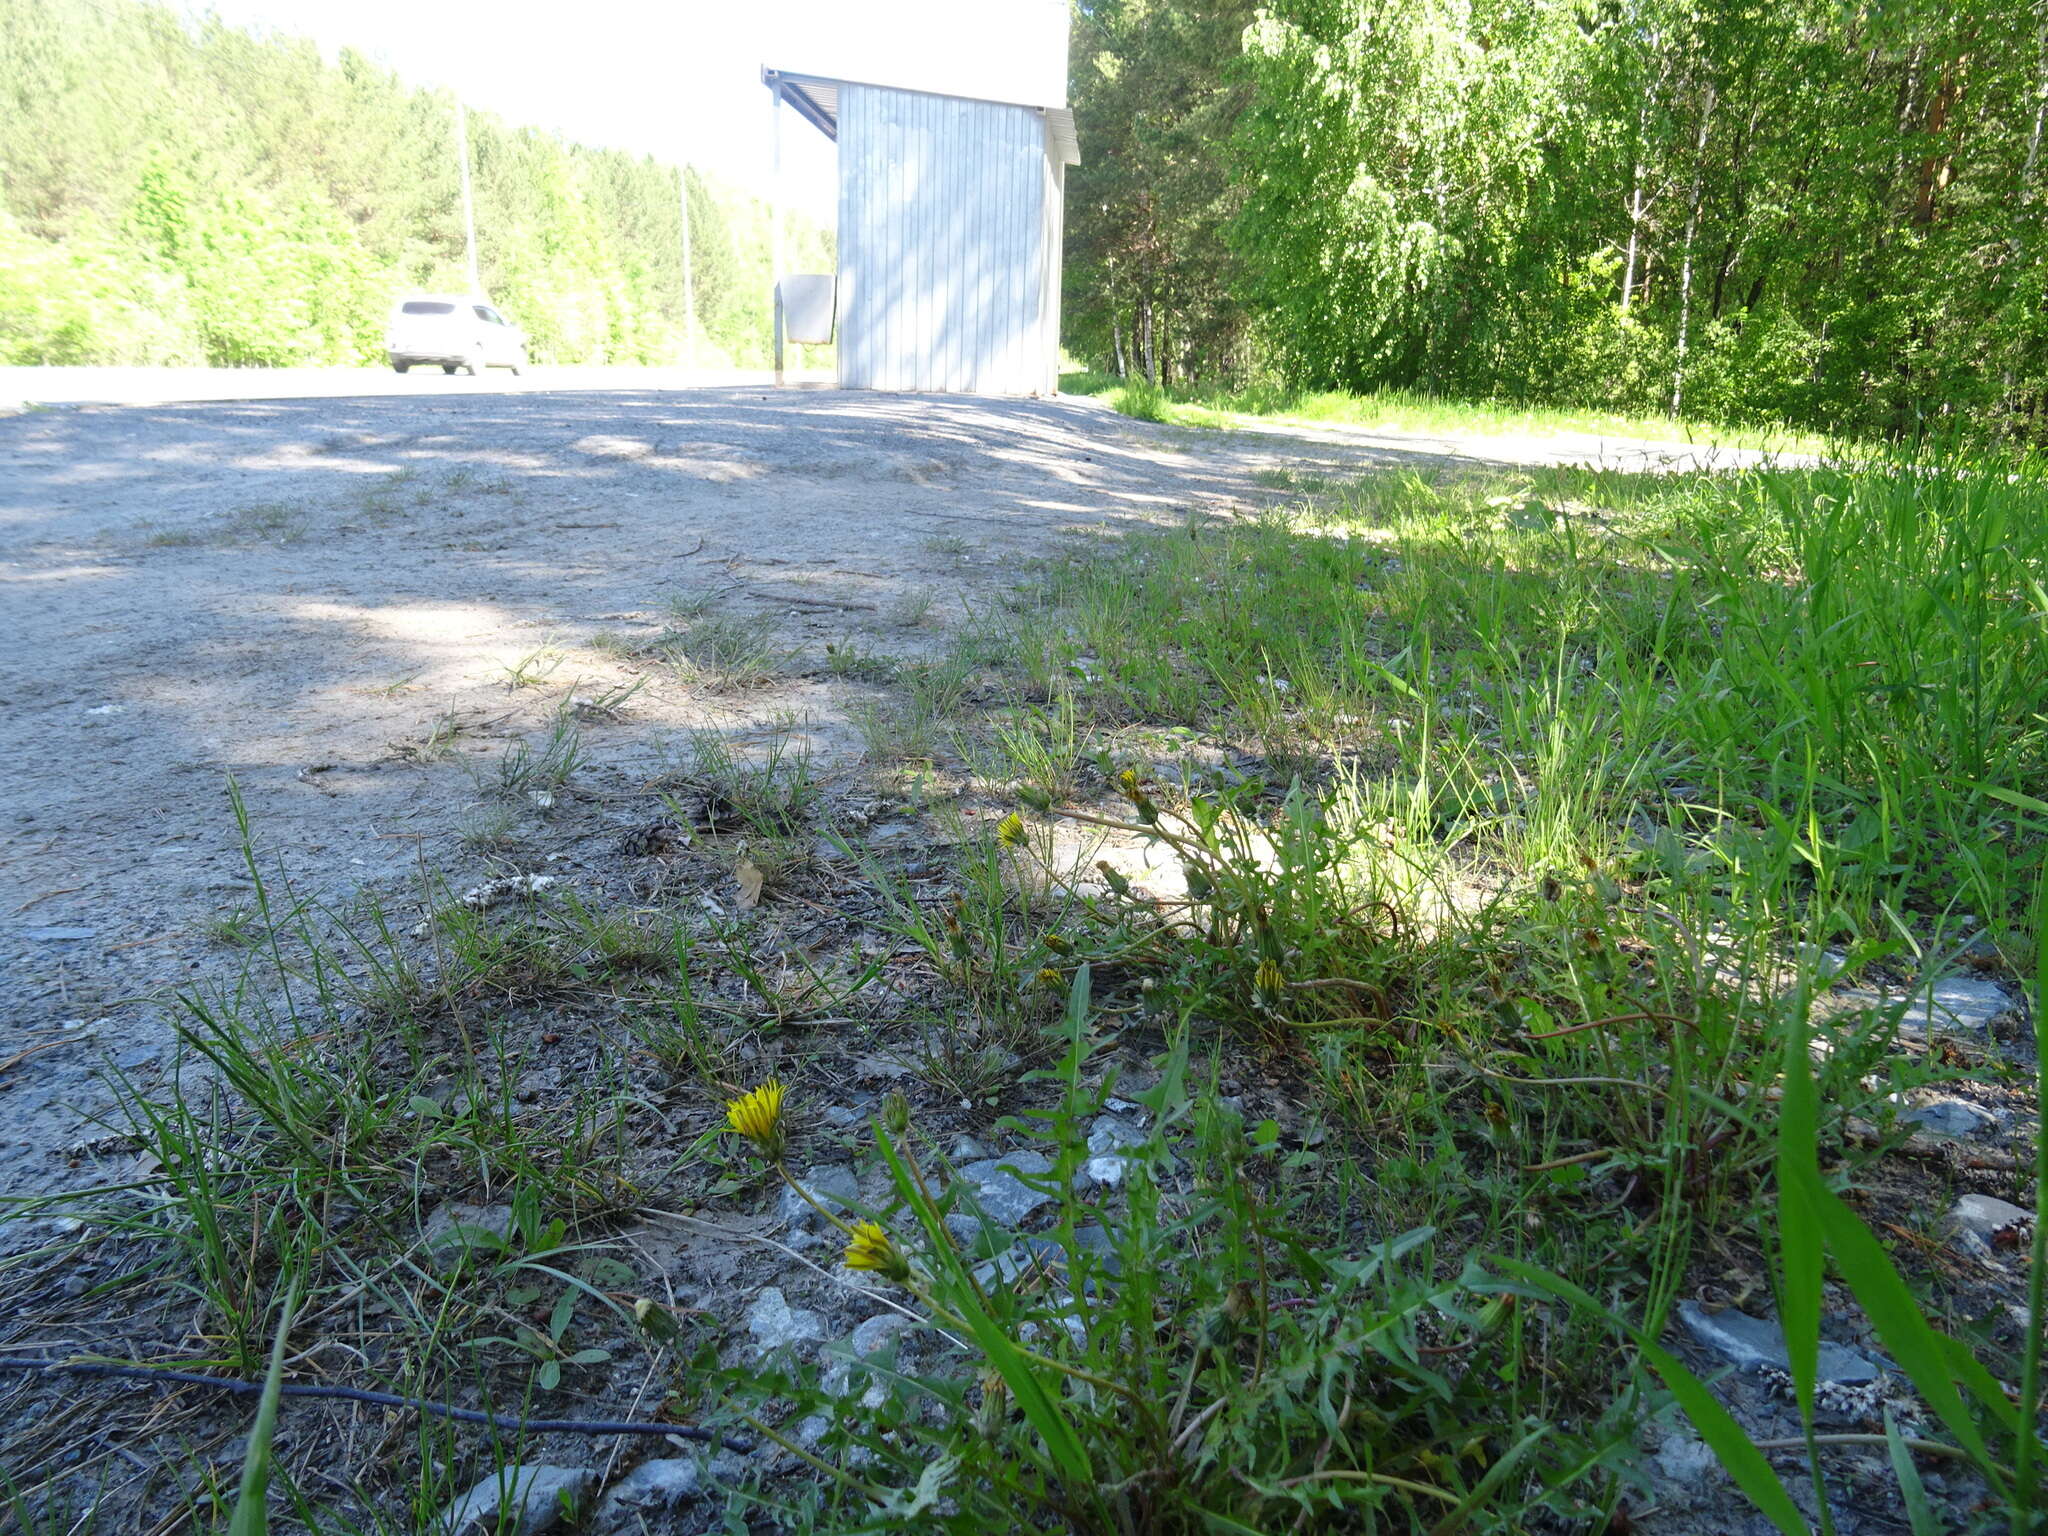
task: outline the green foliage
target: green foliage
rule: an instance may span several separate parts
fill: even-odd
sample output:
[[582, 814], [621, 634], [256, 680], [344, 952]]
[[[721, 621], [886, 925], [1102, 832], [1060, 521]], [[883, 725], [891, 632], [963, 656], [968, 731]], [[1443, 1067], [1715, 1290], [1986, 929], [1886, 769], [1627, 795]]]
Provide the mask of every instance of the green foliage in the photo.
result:
[[[193, 25], [135, 0], [0, 0], [0, 364], [346, 365], [382, 362], [385, 316], [402, 290], [467, 288], [452, 102], [443, 94], [417, 90], [351, 51], [328, 63], [303, 40], [254, 36], [211, 20]], [[677, 169], [649, 159], [584, 147], [477, 112], [468, 121], [483, 288], [527, 331], [536, 362], [675, 363], [684, 355]], [[765, 207], [690, 170], [696, 358], [753, 365], [768, 358], [770, 238]], [[790, 217], [784, 238], [797, 261], [830, 265], [830, 236]]]
[[[1709, 7], [1685, 0], [1530, 6], [1517, 0], [1278, 0], [1253, 12], [1235, 0], [1112, 0], [1078, 9], [1073, 93], [1092, 161], [1077, 170], [1068, 310], [1073, 345], [1093, 361], [1160, 385], [1275, 379], [1314, 389], [1399, 389], [1861, 435], [1913, 435], [1960, 419], [1984, 436], [2035, 436], [2048, 393], [2048, 333], [2038, 301], [2045, 221], [2042, 97], [2048, 64], [2038, 7], [1983, 0], [1948, 6], [1843, 7], [1824, 0]], [[1129, 339], [1140, 326], [1163, 336], [1157, 369]]]

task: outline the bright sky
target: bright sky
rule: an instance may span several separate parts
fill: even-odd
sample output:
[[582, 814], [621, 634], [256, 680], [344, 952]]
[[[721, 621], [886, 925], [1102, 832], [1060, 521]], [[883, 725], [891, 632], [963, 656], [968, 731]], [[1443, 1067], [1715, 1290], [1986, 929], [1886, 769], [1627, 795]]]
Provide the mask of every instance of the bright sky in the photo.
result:
[[[683, 160], [764, 195], [770, 188], [771, 145], [769, 96], [759, 79], [762, 63], [779, 60], [791, 30], [806, 34], [817, 13], [809, 0], [504, 0], [231, 0], [185, 0], [188, 11], [211, 11], [227, 23], [311, 38], [329, 55], [346, 45], [390, 67], [411, 83], [443, 87], [511, 121], [552, 129], [581, 142]], [[785, 202], [828, 224], [834, 219], [834, 148], [822, 135], [786, 110], [783, 125]], [[836, 14], [872, 9], [878, 0], [838, 0]]]
[[[491, 0], [181, 0], [188, 11], [211, 11], [229, 23], [313, 38], [330, 56], [345, 45], [378, 60], [412, 83], [449, 88], [471, 105], [587, 143], [681, 159], [765, 196], [773, 184], [770, 98], [760, 79], [761, 65], [1047, 106], [1065, 104], [1067, 0]], [[785, 108], [780, 200], [828, 225], [835, 219], [835, 149], [821, 134]]]

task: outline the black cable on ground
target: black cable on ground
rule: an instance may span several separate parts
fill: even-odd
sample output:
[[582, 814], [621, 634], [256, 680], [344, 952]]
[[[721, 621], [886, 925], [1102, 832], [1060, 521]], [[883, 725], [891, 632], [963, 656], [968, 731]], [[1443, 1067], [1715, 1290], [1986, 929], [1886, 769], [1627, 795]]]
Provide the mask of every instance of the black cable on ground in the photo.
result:
[[[284, 1396], [332, 1399], [416, 1410], [451, 1420], [520, 1433], [558, 1432], [591, 1435], [668, 1436], [715, 1444], [743, 1455], [754, 1451], [753, 1442], [721, 1435], [695, 1426], [626, 1420], [534, 1419], [513, 1418], [380, 1391], [337, 1386], [287, 1383], [280, 1388]], [[166, 1368], [85, 1360], [15, 1359], [0, 1357], [0, 1371], [5, 1369], [137, 1379], [196, 1385], [235, 1393], [258, 1394], [264, 1389], [261, 1383]]]

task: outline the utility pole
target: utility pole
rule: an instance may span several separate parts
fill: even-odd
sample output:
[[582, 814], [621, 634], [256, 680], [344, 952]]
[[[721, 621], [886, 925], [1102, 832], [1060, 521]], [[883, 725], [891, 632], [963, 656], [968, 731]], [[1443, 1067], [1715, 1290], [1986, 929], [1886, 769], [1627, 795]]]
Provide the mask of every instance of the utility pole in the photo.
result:
[[680, 198], [681, 244], [683, 298], [684, 362], [686, 369], [694, 369], [694, 334], [696, 322], [694, 310], [693, 255], [690, 215], [687, 164], [678, 166], [678, 179]]
[[773, 296], [773, 344], [775, 383], [779, 388], [785, 382], [784, 349], [785, 328], [781, 284], [783, 276], [783, 249], [780, 202], [782, 190], [782, 108], [784, 91], [782, 76], [777, 72], [771, 86], [771, 139], [772, 149], [771, 190], [768, 207], [770, 231]]
[[460, 182], [466, 241], [467, 266], [471, 293], [481, 294], [471, 182], [470, 162], [466, 129], [466, 109], [459, 96], [456, 103], [456, 131], [460, 169]]

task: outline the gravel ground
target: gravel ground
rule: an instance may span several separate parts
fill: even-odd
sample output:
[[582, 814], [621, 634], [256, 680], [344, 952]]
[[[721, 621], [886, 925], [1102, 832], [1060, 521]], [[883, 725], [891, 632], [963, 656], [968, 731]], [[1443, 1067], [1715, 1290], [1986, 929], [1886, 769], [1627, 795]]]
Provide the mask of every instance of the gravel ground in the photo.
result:
[[[299, 894], [342, 903], [363, 887], [395, 889], [452, 850], [480, 798], [471, 773], [539, 729], [566, 695], [644, 680], [625, 721], [586, 732], [590, 784], [643, 782], [679, 731], [801, 721], [828, 762], [858, 752], [846, 715], [860, 688], [794, 662], [777, 685], [734, 698], [622, 662], [593, 638], [654, 634], [669, 601], [707, 599], [741, 614], [772, 614], [810, 668], [834, 640], [901, 652], [1067, 532], [1110, 532], [1274, 499], [1275, 472], [1343, 477], [1398, 463], [1676, 462], [1690, 450], [1562, 438], [1445, 440], [1338, 431], [1197, 433], [1129, 421], [1088, 400], [1008, 401], [753, 387], [659, 389], [643, 374], [510, 381], [352, 373], [156, 375], [59, 370], [28, 384], [10, 370], [0, 398], [169, 400], [165, 404], [64, 404], [0, 414], [0, 573], [8, 621], [0, 647], [0, 1100], [14, 1133], [0, 1140], [0, 1190], [47, 1187], [91, 1141], [103, 1062], [145, 1077], [164, 1066], [169, 988], [232, 971], [235, 957], [211, 926], [253, 899], [224, 785], [239, 783], [268, 865], [288, 872]], [[506, 669], [546, 645], [564, 658], [539, 687], [512, 688]]]

